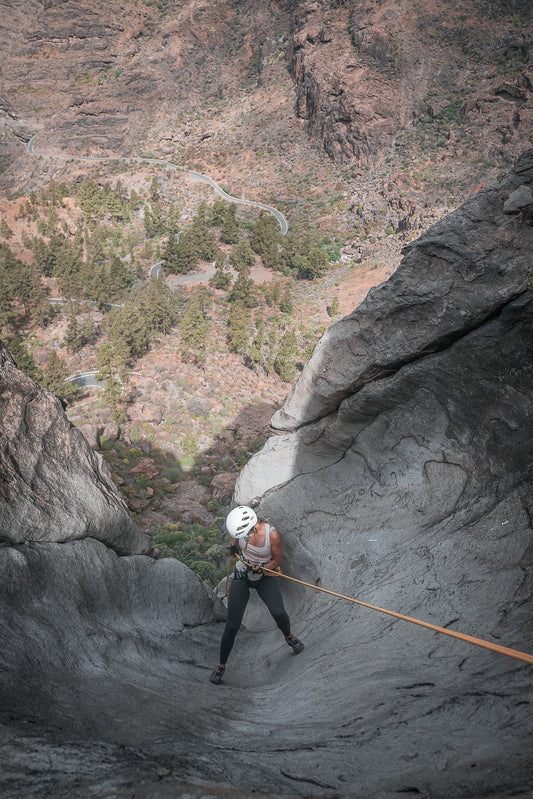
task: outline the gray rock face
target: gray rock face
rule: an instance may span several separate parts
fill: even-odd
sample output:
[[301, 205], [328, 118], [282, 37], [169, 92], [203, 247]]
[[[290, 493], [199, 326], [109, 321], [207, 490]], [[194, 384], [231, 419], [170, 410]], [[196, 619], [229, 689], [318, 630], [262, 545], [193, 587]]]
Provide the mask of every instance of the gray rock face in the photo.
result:
[[68, 541], [91, 536], [103, 541], [121, 554], [146, 552], [150, 547], [148, 537], [137, 528], [111, 479], [109, 471], [101, 456], [93, 451], [81, 433], [70, 424], [57, 397], [39, 386], [17, 369], [8, 351], [0, 343], [0, 417], [2, 421], [0, 432], [0, 541], [16, 544], [26, 541]]
[[[533, 655], [533, 478], [530, 459], [533, 436], [533, 292], [527, 289], [526, 258], [531, 232], [523, 216], [505, 217], [501, 211], [506, 192], [492, 190], [450, 218], [450, 249], [443, 228], [410, 249], [397, 276], [326, 336], [328, 383], [322, 383], [314, 359], [282, 413], [293, 428], [272, 437], [238, 476], [234, 501], [252, 503], [280, 529], [284, 545], [284, 573], [308, 583], [306, 587], [280, 577], [294, 632], [306, 642], [305, 650], [295, 658], [256, 596], [252, 598], [221, 686], [213, 686], [206, 678], [217, 660], [223, 610], [213, 593], [181, 563], [138, 556], [119, 557], [101, 542], [89, 538], [62, 543], [39, 540], [0, 547], [0, 761], [0, 793], [13, 797], [151, 796], [282, 796], [391, 799], [408, 794], [441, 799], [500, 799], [533, 793], [532, 665], [315, 590], [313, 586]], [[47, 427], [25, 409], [26, 435], [46, 440]], [[451, 256], [460, 231], [465, 247], [480, 248], [479, 258]], [[477, 230], [491, 206], [495, 211], [485, 239]], [[531, 162], [504, 184], [509, 189], [530, 170]], [[21, 452], [23, 424], [11, 430]]]
[[403, 364], [445, 347], [492, 316], [508, 302], [525, 290], [532, 273], [533, 228], [523, 216], [507, 217], [504, 211], [504, 202], [521, 186], [530, 188], [533, 183], [533, 149], [519, 159], [513, 172], [500, 184], [482, 191], [407, 247], [400, 267], [388, 281], [372, 289], [363, 304], [325, 333], [283, 407], [273, 416], [272, 425], [279, 430], [292, 430], [332, 411], [342, 400], [370, 382], [393, 373]]
[[[139, 791], [144, 779], [155, 784], [171, 773], [161, 758], [143, 755], [137, 747], [156, 746], [172, 730], [168, 754], [178, 741], [188, 741], [194, 750], [200, 746], [193, 721], [197, 712], [207, 718], [209, 705], [186, 687], [205, 680], [205, 648], [208, 643], [207, 623], [221, 617], [223, 608], [208, 587], [184, 565], [173, 559], [156, 560], [143, 556], [120, 557], [95, 539], [65, 543], [33, 543], [18, 547], [0, 547], [0, 577], [2, 649], [0, 661], [3, 677], [0, 698], [0, 795], [38, 797], [48, 790], [55, 796], [108, 796], [111, 789], [123, 790], [133, 779]], [[141, 795], [165, 795], [151, 789]]]
[[[533, 432], [533, 292], [526, 289], [531, 277], [532, 232], [525, 217], [504, 218], [501, 204], [518, 179], [531, 181], [532, 152], [520, 160], [509, 184], [484, 192], [411, 246], [396, 275], [373, 293], [351, 316], [330, 328], [274, 423], [290, 431], [271, 438], [240, 474], [235, 491], [236, 503], [250, 503], [284, 531], [287, 571], [308, 582], [386, 608], [533, 654], [533, 477], [531, 467]], [[517, 708], [530, 708], [531, 666], [418, 630], [407, 623], [393, 624], [345, 604], [310, 596], [304, 625], [312, 640], [314, 664], [327, 662], [327, 705], [330, 713], [319, 776], [341, 791], [341, 774], [358, 785], [356, 796], [396, 796], [400, 791], [430, 796], [511, 796], [513, 791], [532, 792], [533, 751], [521, 746], [533, 733], [533, 722]], [[318, 690], [321, 680], [307, 674]], [[493, 208], [490, 225], [483, 215]], [[491, 763], [507, 764], [497, 772]]]

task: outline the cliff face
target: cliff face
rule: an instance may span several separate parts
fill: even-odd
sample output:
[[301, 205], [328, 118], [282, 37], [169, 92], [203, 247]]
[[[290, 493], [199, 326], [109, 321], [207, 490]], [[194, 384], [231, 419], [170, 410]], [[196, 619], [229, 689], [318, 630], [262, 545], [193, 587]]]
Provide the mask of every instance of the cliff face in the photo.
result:
[[[525, 291], [531, 279], [531, 250], [533, 246], [533, 227], [531, 223], [531, 191], [533, 180], [533, 150], [528, 150], [517, 162], [513, 171], [500, 183], [483, 190], [465, 203], [460, 209], [432, 227], [413, 244], [404, 248], [404, 259], [391, 279], [371, 290], [365, 302], [352, 313], [327, 331], [318, 344], [303, 374], [294, 386], [288, 399], [272, 421], [276, 429], [294, 429], [330, 412], [338, 406], [340, 401], [373, 380], [385, 377], [405, 363], [442, 349], [500, 311], [510, 301]], [[510, 215], [506, 210], [523, 192], [526, 196], [524, 209]]]
[[[206, 680], [217, 659], [223, 609], [211, 591], [178, 561], [116, 555], [117, 538], [93, 540], [108, 518], [126, 521], [113, 500], [106, 512], [98, 499], [87, 505], [84, 489], [66, 495], [69, 475], [83, 475], [90, 496], [112, 491], [104, 474], [92, 487], [87, 449], [71, 439], [60, 408], [51, 397], [20, 377], [5, 352], [3, 356], [3, 468], [11, 478], [2, 509], [14, 504], [30, 517], [46, 494], [48, 515], [40, 508], [26, 539], [12, 512], [0, 546], [1, 721], [2, 727], [0, 790], [13, 797], [109, 795], [134, 790], [145, 796], [193, 795], [359, 797], [415, 794], [433, 797], [505, 797], [532, 792], [531, 713], [531, 666], [288, 582], [282, 584], [294, 631], [305, 640], [306, 650], [295, 658], [254, 596], [221, 687]], [[524, 250], [531, 238], [530, 204], [508, 217], [500, 209], [516, 205], [513, 188], [532, 185], [532, 153], [527, 153], [502, 185], [470, 202], [449, 219], [449, 249], [440, 228], [410, 247], [396, 278], [383, 286], [325, 339], [321, 364], [334, 371], [333, 390], [325, 392], [312, 362], [302, 376], [311, 408], [290, 398], [283, 415], [292, 428], [273, 437], [241, 472], [234, 500], [253, 503], [283, 532], [285, 573], [372, 604], [533, 654], [532, 436], [533, 302]], [[64, 512], [78, 518], [82, 505], [90, 538], [62, 542]], [[140, 552], [135, 531], [120, 535], [120, 551]], [[480, 249], [477, 259], [456, 248], [458, 231], [466, 248]], [[59, 455], [66, 464], [60, 481], [54, 473]], [[26, 460], [40, 464], [31, 473], [22, 469]], [[489, 208], [490, 240], [483, 236]]]
[[102, 456], [93, 451], [81, 433], [68, 422], [59, 398], [36, 384], [17, 368], [5, 347], [0, 342], [0, 414], [2, 425], [0, 432], [0, 543], [17, 544], [30, 541], [70, 541], [87, 537], [99, 539], [121, 554], [146, 552], [150, 547], [148, 537], [137, 528], [115, 486]]
[[[237, 482], [235, 501], [258, 504], [257, 513], [273, 519], [285, 533], [290, 572], [305, 581], [457, 630], [461, 630], [532, 653], [533, 523], [532, 421], [533, 327], [531, 193], [533, 151], [527, 152], [502, 184], [480, 194], [408, 247], [402, 263], [390, 281], [372, 290], [360, 307], [326, 333], [280, 412], [272, 420], [280, 432], [245, 466]], [[361, 796], [399, 789], [399, 780], [372, 772], [370, 752], [394, 751], [395, 769], [411, 752], [414, 759], [400, 781], [425, 796], [509, 796], [513, 778], [493, 773], [485, 756], [494, 745], [494, 760], [511, 761], [524, 776], [533, 764], [531, 753], [518, 754], [522, 734], [531, 736], [531, 722], [516, 712], [520, 701], [531, 702], [518, 685], [510, 690], [509, 675], [529, 680], [531, 671], [449, 643], [444, 636], [429, 636], [354, 613], [348, 604], [332, 607], [311, 598], [305, 619], [314, 645], [335, 653], [336, 665], [328, 664], [331, 702], [348, 672], [359, 687], [347, 688], [337, 722], [353, 745], [384, 702], [387, 708], [370, 745], [344, 752], [362, 783]], [[504, 214], [521, 195], [529, 197], [529, 207], [513, 217]], [[511, 731], [508, 738], [494, 721], [508, 714]], [[466, 708], [478, 690], [483, 697], [471, 717]], [[485, 703], [501, 684], [501, 700]], [[412, 703], [406, 719], [406, 693]], [[369, 689], [375, 699], [360, 695]]]
[[[305, 0], [291, 4], [294, 25], [292, 66], [296, 84], [298, 115], [307, 121], [310, 133], [335, 161], [364, 165], [380, 163], [397, 147], [401, 147], [401, 131], [410, 130], [420, 135], [427, 120], [442, 121], [455, 115], [463, 122], [463, 142], [455, 142], [455, 155], [460, 157], [470, 135], [474, 136], [478, 153], [488, 158], [503, 157], [508, 161], [529, 145], [533, 119], [531, 55], [526, 23], [531, 21], [531, 7], [527, 2], [502, 3], [497, 9], [484, 2], [446, 3], [446, 15], [439, 3], [383, 2], [360, 3], [356, 0], [331, 4]], [[495, 67], [503, 56], [510, 68], [504, 76]], [[518, 25], [507, 26], [506, 14], [514, 14]]]
[[[450, 2], [446, 4], [390, 1], [320, 3], [310, 0], [274, 3], [189, 0], [181, 3], [51, 2], [13, 0], [0, 23], [0, 43], [4, 59], [0, 68], [0, 123], [4, 144], [2, 159], [5, 184], [19, 189], [21, 174], [29, 172], [27, 163], [13, 163], [23, 152], [20, 142], [39, 132], [41, 146], [85, 155], [100, 152], [171, 154], [181, 162], [199, 160], [256, 187], [247, 172], [254, 169], [255, 153], [274, 149], [277, 161], [292, 172], [296, 162], [310, 169], [313, 162], [300, 144], [298, 131], [303, 120], [312, 143], [339, 164], [376, 166], [395, 156], [406, 159], [404, 171], [443, 160], [463, 181], [473, 158], [509, 165], [530, 144], [533, 119], [530, 4], [525, 0]], [[280, 192], [279, 170], [273, 176], [263, 175], [273, 195]], [[285, 82], [288, 67], [293, 83]]]

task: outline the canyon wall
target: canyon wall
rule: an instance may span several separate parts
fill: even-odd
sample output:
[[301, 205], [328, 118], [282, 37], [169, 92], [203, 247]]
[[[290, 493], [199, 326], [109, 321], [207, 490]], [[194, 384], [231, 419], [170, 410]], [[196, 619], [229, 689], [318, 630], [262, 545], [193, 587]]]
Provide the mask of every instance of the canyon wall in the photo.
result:
[[[445, 250], [441, 227], [411, 245], [395, 279], [380, 287], [347, 319], [334, 326], [321, 346], [321, 374], [313, 358], [279, 417], [284, 426], [243, 469], [236, 488], [236, 502], [251, 502], [278, 527], [284, 540], [284, 572], [310, 584], [282, 583], [294, 633], [305, 641], [306, 650], [295, 658], [257, 597], [253, 596], [221, 687], [207, 679], [217, 660], [224, 608], [213, 592], [178, 561], [149, 558], [106, 475], [62, 417], [62, 408], [51, 396], [24, 379], [3, 351], [3, 463], [0, 632], [4, 643], [0, 655], [1, 790], [14, 797], [107, 795], [132, 790], [147, 796], [203, 795], [214, 790], [220, 796], [393, 797], [407, 793], [433, 797], [505, 797], [532, 792], [531, 665], [313, 590], [313, 585], [523, 652], [533, 653], [532, 433], [533, 294], [530, 289], [531, 207], [520, 202], [532, 185], [532, 153], [526, 153], [504, 182], [466, 205], [449, 218], [450, 247]], [[83, 539], [64, 538], [65, 513], [87, 520]], [[23, 541], [11, 503], [34, 520]], [[331, 389], [324, 391], [323, 369], [332, 369]], [[464, 258], [467, 247], [481, 248], [480, 258]], [[362, 351], [364, 382], [353, 366]], [[65, 499], [70, 476], [79, 488]], [[32, 477], [25, 464], [36, 460], [40, 465]], [[57, 480], [57, 459], [65, 463], [62, 478]], [[463, 250], [452, 245], [461, 230]], [[477, 235], [489, 223], [490, 239]]]

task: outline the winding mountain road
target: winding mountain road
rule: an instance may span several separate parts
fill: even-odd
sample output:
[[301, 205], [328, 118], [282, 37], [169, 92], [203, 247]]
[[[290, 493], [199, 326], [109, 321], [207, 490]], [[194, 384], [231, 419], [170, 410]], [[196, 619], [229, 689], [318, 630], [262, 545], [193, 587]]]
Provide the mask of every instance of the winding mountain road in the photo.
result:
[[285, 235], [288, 231], [288, 224], [282, 213], [274, 207], [261, 203], [232, 196], [223, 189], [211, 178], [201, 173], [189, 170], [181, 166], [167, 160], [148, 157], [108, 156], [77, 156], [61, 153], [45, 153], [35, 150], [34, 145], [37, 133], [28, 141], [27, 150], [31, 155], [64, 160], [78, 160], [90, 162], [104, 162], [119, 161], [155, 164], [183, 172], [196, 181], [208, 184], [218, 194], [226, 201], [259, 208], [273, 215], [279, 224], [281, 234]]

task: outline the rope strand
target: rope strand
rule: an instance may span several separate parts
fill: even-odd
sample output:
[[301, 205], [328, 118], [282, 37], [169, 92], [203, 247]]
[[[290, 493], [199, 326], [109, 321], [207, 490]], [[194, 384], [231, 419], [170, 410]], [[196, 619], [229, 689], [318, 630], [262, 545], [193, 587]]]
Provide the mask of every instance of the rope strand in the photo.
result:
[[[262, 567], [263, 572], [274, 575], [327, 594], [393, 617], [405, 621], [413, 623], [431, 630], [466, 642], [515, 659], [533, 665], [533, 655], [500, 645], [469, 635], [444, 628], [434, 624], [417, 619], [413, 617], [382, 608], [312, 584], [287, 575], [280, 571], [276, 571]], [[253, 565], [248, 563], [238, 556], [241, 561], [247, 565]]]

